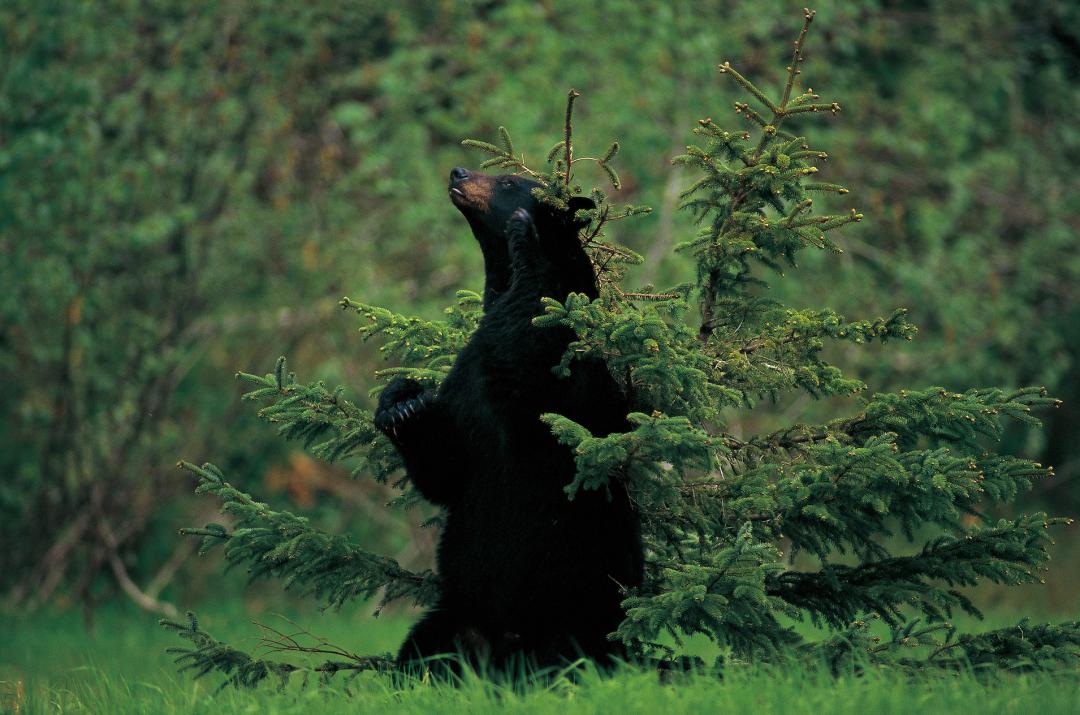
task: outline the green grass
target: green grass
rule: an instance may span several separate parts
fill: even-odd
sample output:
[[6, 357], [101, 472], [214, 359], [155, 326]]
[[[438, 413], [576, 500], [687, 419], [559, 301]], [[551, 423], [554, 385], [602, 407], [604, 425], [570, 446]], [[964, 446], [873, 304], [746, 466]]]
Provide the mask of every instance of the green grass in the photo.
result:
[[[518, 692], [473, 678], [456, 688], [417, 682], [401, 688], [385, 677], [367, 673], [347, 683], [343, 678], [326, 687], [314, 682], [303, 688], [297, 678], [281, 693], [271, 686], [254, 691], [216, 690], [220, 679], [210, 676], [198, 681], [177, 673], [164, 649], [178, 642], [158, 627], [152, 617], [117, 608], [100, 614], [89, 631], [75, 612], [0, 615], [0, 711], [26, 713], [267, 713], [482, 713], [486, 712], [573, 713], [762, 713], [1035, 713], [1039, 714], [1080, 712], [1080, 678], [1077, 673], [1058, 675], [1003, 675], [987, 684], [968, 674], [915, 681], [884, 673], [834, 678], [815, 671], [731, 667], [722, 681], [701, 675], [662, 685], [655, 673], [627, 670], [606, 678], [587, 672], [572, 682], [566, 679]], [[401, 618], [371, 619], [358, 609], [351, 614], [288, 614], [309, 630], [369, 654], [394, 649], [409, 623]], [[255, 629], [238, 609], [205, 616], [202, 622], [211, 633], [240, 647], [253, 648]], [[274, 623], [274, 616], [259, 616], [262, 621]]]

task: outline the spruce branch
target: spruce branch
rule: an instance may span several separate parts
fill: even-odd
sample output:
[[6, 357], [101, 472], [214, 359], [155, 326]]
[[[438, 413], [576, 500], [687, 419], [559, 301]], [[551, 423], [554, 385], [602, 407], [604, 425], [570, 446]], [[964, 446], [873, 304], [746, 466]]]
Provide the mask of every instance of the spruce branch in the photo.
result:
[[399, 460], [374, 426], [371, 414], [344, 398], [344, 387], [339, 387], [330, 392], [320, 380], [309, 384], [298, 383], [295, 375], [287, 370], [285, 358], [280, 357], [273, 373], [261, 376], [240, 372], [236, 378], [254, 387], [243, 395], [243, 399], [264, 403], [257, 413], [261, 418], [277, 427], [278, 433], [286, 439], [300, 441], [313, 456], [331, 463], [356, 459], [352, 472], [355, 478], [370, 471], [377, 481], [385, 482], [399, 465]]
[[174, 660], [181, 672], [193, 671], [193, 676], [197, 679], [216, 671], [226, 676], [226, 680], [218, 687], [219, 691], [230, 685], [235, 687], [252, 688], [271, 676], [277, 677], [279, 689], [284, 687], [294, 666], [255, 658], [224, 643], [215, 639], [202, 629], [194, 613], [188, 611], [186, 623], [168, 619], [161, 619], [158, 624], [193, 644], [191, 648], [171, 647], [165, 651], [175, 656]]
[[786, 108], [797, 77], [801, 71], [800, 67], [804, 59], [802, 52], [808, 31], [816, 12], [804, 7], [804, 24], [794, 44], [794, 49], [790, 63], [787, 69], [788, 76], [779, 107], [781, 109]]
[[480, 164], [481, 169], [495, 167], [511, 169], [537, 179], [542, 178], [541, 174], [534, 171], [526, 165], [524, 155], [514, 156], [513, 145], [507, 129], [500, 125], [498, 129], [501, 146], [497, 146], [488, 142], [472, 139], [462, 140], [461, 144], [466, 147], [476, 149], [494, 156]]
[[388, 358], [394, 358], [405, 367], [428, 371], [424, 374], [447, 372], [456, 354], [462, 349], [479, 322], [483, 301], [480, 295], [472, 291], [460, 290], [456, 296], [456, 305], [444, 309], [446, 319], [439, 321], [430, 321], [414, 316], [407, 316], [344, 297], [338, 302], [344, 310], [352, 310], [367, 321], [359, 330], [364, 340], [378, 339], [383, 343], [379, 350]]
[[1075, 668], [1080, 661], [1080, 620], [1058, 624], [1034, 624], [1025, 618], [1017, 625], [977, 634], [954, 635], [954, 640], [937, 648], [927, 660], [936, 667], [950, 669], [966, 667], [986, 667], [1003, 668], [1014, 671], [1049, 671], [1065, 668]]
[[[700, 339], [707, 344], [718, 322], [717, 311], [720, 297], [743, 291], [749, 282], [751, 257], [778, 271], [781, 260], [793, 265], [796, 252], [806, 245], [835, 248], [824, 233], [863, 218], [853, 209], [849, 214], [832, 216], [800, 216], [809, 208], [805, 195], [808, 190], [823, 190], [820, 183], [807, 190], [804, 179], [818, 170], [807, 162], [826, 158], [826, 153], [810, 149], [803, 139], [779, 129], [786, 117], [825, 110], [836, 113], [840, 108], [838, 103], [814, 103], [818, 96], [809, 90], [792, 100], [791, 95], [803, 61], [803, 45], [815, 12], [804, 9], [804, 25], [795, 43], [785, 88], [779, 102], [775, 102], [727, 61], [719, 66], [721, 74], [732, 77], [736, 84], [751, 94], [772, 116], [765, 117], [745, 102], [735, 102], [735, 111], [755, 125], [761, 136], [753, 152], [734, 142], [749, 135], [722, 131], [711, 119], [700, 120], [698, 132], [710, 140], [706, 147], [692, 147], [673, 161], [697, 166], [706, 174], [684, 194], [684, 206], [695, 211], [701, 220], [713, 216], [708, 233], [689, 245], [699, 257], [699, 288], [701, 295]], [[768, 208], [787, 216], [786, 221], [770, 222], [767, 217]], [[731, 169], [725, 160], [737, 159], [744, 165], [738, 170]]]
[[192, 670], [196, 679], [214, 671], [227, 677], [219, 687], [219, 691], [230, 685], [239, 688], [253, 688], [272, 677], [277, 679], [279, 689], [284, 689], [292, 673], [318, 673], [325, 679], [341, 671], [366, 671], [389, 672], [393, 667], [394, 661], [390, 653], [378, 656], [357, 656], [335, 646], [305, 647], [291, 636], [263, 627], [276, 636], [264, 639], [263, 646], [274, 652], [293, 652], [311, 655], [324, 654], [347, 658], [344, 660], [328, 660], [317, 665], [305, 666], [254, 657], [214, 638], [201, 627], [194, 613], [188, 611], [185, 622], [162, 618], [158, 624], [193, 644], [190, 648], [172, 647], [167, 649], [182, 672]]
[[300, 595], [310, 595], [324, 602], [326, 607], [339, 607], [349, 600], [370, 598], [384, 589], [380, 607], [397, 598], [409, 598], [419, 605], [432, 603], [437, 593], [437, 578], [429, 571], [415, 573], [404, 569], [393, 559], [375, 554], [353, 544], [341, 536], [332, 536], [312, 527], [305, 518], [274, 510], [231, 486], [217, 467], [207, 464], [200, 467], [182, 460], [178, 466], [196, 477], [199, 483], [195, 493], [213, 495], [222, 502], [221, 511], [236, 519], [232, 531], [214, 523], [202, 529], [185, 529], [180, 533], [203, 537], [201, 552], [222, 544], [228, 567], [245, 565], [252, 581], [264, 575], [282, 579], [286, 589], [296, 588]]
[[975, 634], [962, 634], [950, 623], [914, 619], [891, 627], [889, 635], [883, 639], [871, 630], [877, 616], [856, 620], [827, 639], [801, 646], [798, 654], [811, 663], [824, 661], [835, 673], [873, 667], [889, 667], [914, 675], [929, 675], [942, 672], [970, 671], [993, 678], [1002, 671], [1025, 672], [1040, 671], [1044, 672], [1067, 671], [1080, 663], [1080, 621], [1051, 624], [1033, 624], [1026, 618], [1013, 626]]
[[[995, 527], [970, 529], [957, 536], [944, 535], [931, 540], [917, 555], [886, 558], [853, 566], [829, 563], [816, 573], [787, 572], [769, 579], [769, 593], [808, 613], [815, 622], [839, 628], [855, 619], [859, 613], [876, 613], [892, 626], [903, 620], [904, 607], [915, 605], [929, 618], [940, 621], [951, 617], [954, 609], [959, 608], [975, 616], [982, 616], [970, 599], [954, 588], [975, 586], [981, 577], [995, 583], [1017, 584], [1039, 582], [1036, 572], [1049, 558], [1047, 549], [1051, 541], [1048, 530], [1051, 526], [1068, 524], [1069, 519], [1048, 519], [1045, 514], [1035, 514], [1008, 521], [1002, 520]], [[950, 588], [935, 585], [932, 581], [942, 581]]]
[[[744, 76], [732, 67], [729, 62], [723, 62], [719, 67], [720, 73], [729, 75], [738, 84], [751, 94], [763, 105], [776, 116], [781, 108], [771, 100], [751, 82]], [[736, 103], [736, 112], [741, 111], [740, 104]], [[761, 126], [765, 126], [768, 123], [762, 122]], [[742, 103], [741, 107], [748, 107]]]
[[655, 642], [663, 631], [681, 644], [683, 635], [703, 633], [720, 643], [732, 647], [739, 655], [762, 652], [776, 652], [791, 636], [775, 621], [773, 613], [778, 605], [766, 590], [765, 579], [778, 568], [775, 548], [754, 540], [752, 527], [747, 523], [739, 531], [733, 542], [694, 563], [664, 562], [658, 564], [658, 572], [664, 573], [665, 587], [662, 592], [629, 596], [623, 603], [628, 614], [616, 634], [621, 640]]

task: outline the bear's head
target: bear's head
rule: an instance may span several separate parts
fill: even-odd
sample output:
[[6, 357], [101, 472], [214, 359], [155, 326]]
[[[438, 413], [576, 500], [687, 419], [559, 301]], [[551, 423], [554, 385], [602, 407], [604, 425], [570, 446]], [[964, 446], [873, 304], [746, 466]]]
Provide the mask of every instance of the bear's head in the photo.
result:
[[574, 197], [569, 200], [567, 209], [559, 209], [538, 200], [532, 192], [542, 184], [524, 177], [515, 175], [493, 176], [457, 167], [451, 170], [448, 189], [450, 199], [468, 221], [484, 255], [486, 276], [484, 298], [485, 308], [489, 303], [489, 299], [508, 288], [511, 276], [508, 242], [506, 238], [507, 223], [515, 211], [522, 208], [529, 212], [543, 241], [549, 250], [564, 254], [566, 260], [576, 264], [584, 258], [584, 252], [578, 239], [578, 231], [589, 222], [575, 217], [577, 210], [596, 208], [594, 202], [587, 197]]

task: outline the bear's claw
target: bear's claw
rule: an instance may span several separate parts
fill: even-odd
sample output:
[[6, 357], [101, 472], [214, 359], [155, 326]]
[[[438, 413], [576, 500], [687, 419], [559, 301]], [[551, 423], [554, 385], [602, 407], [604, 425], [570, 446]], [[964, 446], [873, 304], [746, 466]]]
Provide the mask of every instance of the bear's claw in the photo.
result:
[[427, 405], [430, 399], [427, 394], [421, 394], [414, 398], [409, 399], [384, 407], [380, 407], [376, 412], [373, 420], [376, 427], [385, 431], [397, 432], [395, 429], [422, 412]]

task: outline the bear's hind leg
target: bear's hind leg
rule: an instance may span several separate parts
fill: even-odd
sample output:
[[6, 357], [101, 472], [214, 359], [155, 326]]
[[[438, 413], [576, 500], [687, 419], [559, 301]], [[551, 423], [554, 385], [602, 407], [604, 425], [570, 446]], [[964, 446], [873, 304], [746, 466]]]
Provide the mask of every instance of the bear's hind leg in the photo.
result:
[[454, 612], [435, 608], [426, 613], [412, 628], [400, 650], [397, 659], [399, 667], [411, 671], [420, 672], [427, 670], [438, 676], [461, 675], [463, 663], [475, 668], [483, 667], [490, 655], [490, 645], [477, 627], [463, 623]]

